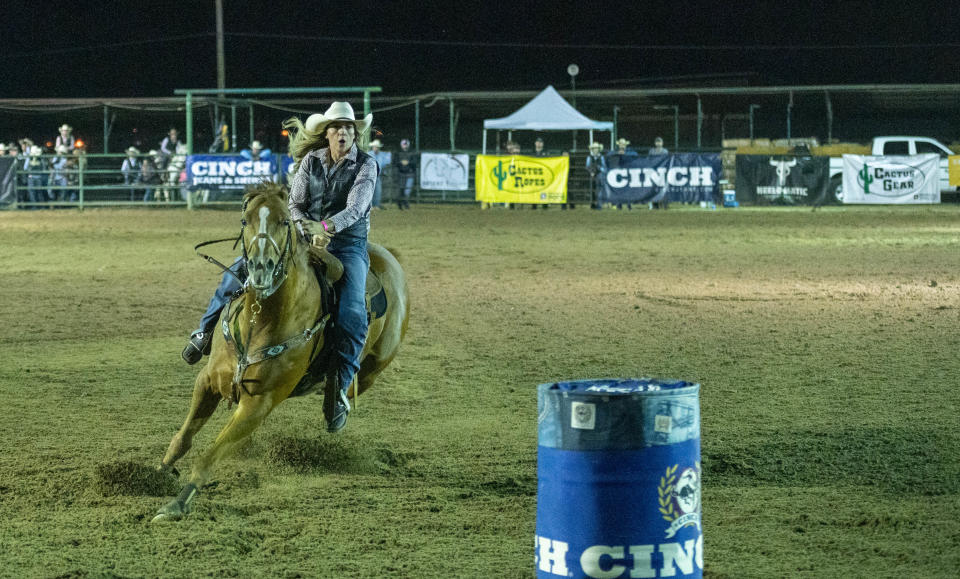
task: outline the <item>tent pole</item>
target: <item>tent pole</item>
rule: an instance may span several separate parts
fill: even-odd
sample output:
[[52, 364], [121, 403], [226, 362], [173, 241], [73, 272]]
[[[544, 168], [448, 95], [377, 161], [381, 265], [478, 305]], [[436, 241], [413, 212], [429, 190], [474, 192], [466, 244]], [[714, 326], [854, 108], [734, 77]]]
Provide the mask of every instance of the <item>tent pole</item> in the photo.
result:
[[485, 156], [486, 153], [487, 141], [487, 131], [485, 128], [483, 131], [482, 148], [482, 152]]

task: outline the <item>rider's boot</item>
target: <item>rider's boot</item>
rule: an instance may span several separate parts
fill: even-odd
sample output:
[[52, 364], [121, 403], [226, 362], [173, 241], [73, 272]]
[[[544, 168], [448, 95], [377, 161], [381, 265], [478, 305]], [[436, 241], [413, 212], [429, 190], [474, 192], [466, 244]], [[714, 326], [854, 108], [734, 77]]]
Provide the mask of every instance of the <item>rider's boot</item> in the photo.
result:
[[327, 420], [327, 431], [330, 433], [337, 433], [345, 427], [350, 406], [345, 389], [342, 387], [338, 371], [335, 370], [328, 373], [324, 395], [323, 407], [325, 419]]
[[210, 355], [213, 332], [213, 328], [209, 329], [202, 329], [194, 332], [190, 337], [188, 343], [182, 351], [181, 356], [190, 366], [200, 361], [204, 355]]

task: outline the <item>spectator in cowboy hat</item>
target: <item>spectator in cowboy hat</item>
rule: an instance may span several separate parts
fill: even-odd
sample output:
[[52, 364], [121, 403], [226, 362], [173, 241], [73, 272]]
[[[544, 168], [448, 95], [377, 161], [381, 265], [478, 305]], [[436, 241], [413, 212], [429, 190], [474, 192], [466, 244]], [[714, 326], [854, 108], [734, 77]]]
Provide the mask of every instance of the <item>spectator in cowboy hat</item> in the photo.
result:
[[137, 182], [140, 173], [139, 160], [140, 151], [135, 147], [131, 146], [126, 149], [126, 155], [121, 166], [121, 170], [124, 180], [124, 184], [130, 187], [130, 201], [135, 201], [139, 193], [138, 189], [132, 186]]
[[379, 172], [372, 201], [371, 209], [376, 210], [381, 209], [382, 188], [384, 171], [391, 164], [392, 156], [389, 152], [381, 151], [382, 143], [379, 139], [375, 139], [368, 144], [370, 148], [368, 153], [377, 163], [379, 168]]
[[243, 149], [240, 154], [245, 158], [252, 161], [265, 161], [270, 160], [273, 152], [269, 149], [265, 149], [259, 140], [255, 140], [250, 143], [250, 147], [247, 149]]
[[[28, 201], [32, 203], [42, 203], [48, 200], [46, 189], [48, 184], [49, 176], [49, 161], [40, 157], [44, 153], [40, 146], [30, 144], [26, 146], [24, 157], [24, 169], [27, 175]], [[39, 209], [39, 205], [33, 205], [31, 209]], [[29, 139], [22, 139], [21, 144], [25, 141], [29, 141]]]
[[67, 175], [67, 158], [70, 150], [68, 146], [64, 144], [60, 144], [55, 147], [55, 156], [50, 162], [50, 177], [48, 185], [48, 198], [52, 201], [64, 201], [68, 200], [69, 192], [67, 189], [68, 184]]
[[587, 172], [590, 176], [590, 182], [591, 208], [599, 210], [603, 205], [602, 199], [603, 183], [607, 169], [606, 160], [602, 154], [603, 146], [600, 142], [592, 142], [589, 147], [589, 154], [586, 159], [585, 163]]
[[69, 124], [64, 124], [59, 127], [59, 134], [56, 139], [54, 145], [55, 150], [62, 145], [67, 147], [70, 150], [74, 149], [76, 140], [72, 134], [73, 128]]
[[[630, 141], [622, 137], [615, 142], [617, 149], [613, 161], [617, 167], [627, 164], [632, 157], [638, 157], [638, 152], [628, 148]], [[623, 203], [616, 203], [616, 209], [618, 210], [622, 209]], [[626, 203], [628, 210], [632, 210], [632, 203]]]
[[410, 142], [407, 138], [400, 141], [401, 149], [397, 154], [397, 162], [396, 166], [398, 179], [398, 187], [397, 204], [399, 209], [410, 209], [410, 205], [409, 201], [415, 184], [418, 162], [418, 156], [415, 152], [410, 150]]

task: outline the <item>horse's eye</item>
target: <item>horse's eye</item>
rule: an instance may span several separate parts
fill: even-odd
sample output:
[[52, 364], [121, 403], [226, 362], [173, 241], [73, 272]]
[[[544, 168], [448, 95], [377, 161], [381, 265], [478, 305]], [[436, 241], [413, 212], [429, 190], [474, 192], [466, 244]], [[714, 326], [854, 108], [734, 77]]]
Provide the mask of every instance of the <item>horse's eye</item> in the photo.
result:
[[281, 225], [284, 226], [288, 226], [290, 222], [289, 219], [284, 219], [281, 221]]
[[245, 219], [241, 219], [241, 224], [242, 226], [246, 226], [247, 224], [247, 220]]

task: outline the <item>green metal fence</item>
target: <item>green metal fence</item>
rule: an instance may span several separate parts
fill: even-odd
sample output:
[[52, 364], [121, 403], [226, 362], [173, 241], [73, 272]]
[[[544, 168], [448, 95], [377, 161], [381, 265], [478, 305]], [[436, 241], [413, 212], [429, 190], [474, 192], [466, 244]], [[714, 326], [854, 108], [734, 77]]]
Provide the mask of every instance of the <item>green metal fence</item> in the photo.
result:
[[[58, 156], [49, 154], [30, 158], [36, 161], [35, 168], [25, 168], [22, 162], [16, 166], [16, 202], [9, 207], [15, 209], [109, 207], [184, 207], [191, 208], [209, 206], [236, 205], [241, 202], [242, 190], [218, 190], [206, 187], [189, 188], [181, 181], [179, 171], [175, 183], [145, 182], [135, 177], [131, 183], [121, 170], [125, 155], [115, 154], [85, 154], [69, 157], [76, 162], [59, 171], [51, 170], [50, 165]], [[471, 153], [467, 190], [462, 191], [422, 189], [418, 177], [410, 201], [417, 203], [475, 203], [475, 153]], [[587, 205], [590, 201], [589, 178], [585, 168], [585, 154], [571, 154], [568, 182], [568, 198], [571, 203]], [[382, 204], [386, 206], [396, 203], [399, 196], [400, 182], [392, 166], [388, 166], [381, 176], [383, 191]], [[137, 161], [152, 160], [148, 155], [139, 155]], [[65, 177], [61, 182], [54, 178], [59, 175]]]

